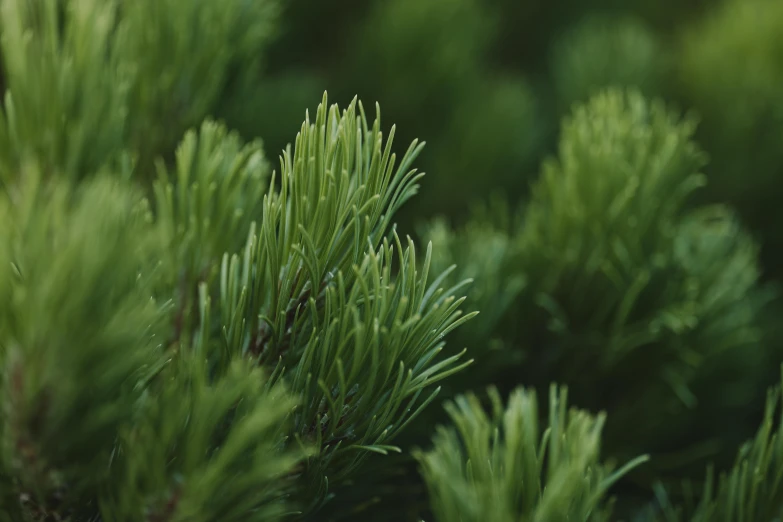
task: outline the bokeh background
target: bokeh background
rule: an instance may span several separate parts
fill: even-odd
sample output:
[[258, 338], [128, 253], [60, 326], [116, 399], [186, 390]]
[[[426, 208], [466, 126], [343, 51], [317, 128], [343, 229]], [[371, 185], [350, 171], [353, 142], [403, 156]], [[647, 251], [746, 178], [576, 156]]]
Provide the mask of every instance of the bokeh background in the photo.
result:
[[429, 174], [417, 204], [408, 208], [405, 224], [440, 214], [457, 221], [466, 219], [466, 207], [497, 193], [514, 202], [525, 199], [542, 159], [555, 150], [560, 120], [573, 106], [608, 85], [636, 86], [647, 95], [661, 97], [682, 111], [695, 113], [700, 120], [697, 138], [709, 155], [707, 200], [732, 203], [763, 246], [765, 271], [772, 276], [780, 276], [783, 236], [781, 229], [780, 180], [783, 163], [783, 97], [780, 92], [783, 75], [783, 4], [776, 0], [555, 0], [342, 0], [333, 2], [290, 0], [283, 4], [283, 13], [258, 81], [246, 87], [253, 92], [229, 98], [237, 106], [223, 108], [223, 117], [249, 137], [262, 137], [273, 159], [299, 128], [304, 107], [314, 108], [324, 90], [342, 104], [357, 95], [367, 104], [380, 102], [385, 122], [398, 124], [398, 141], [404, 145], [416, 137], [429, 143], [418, 165]]

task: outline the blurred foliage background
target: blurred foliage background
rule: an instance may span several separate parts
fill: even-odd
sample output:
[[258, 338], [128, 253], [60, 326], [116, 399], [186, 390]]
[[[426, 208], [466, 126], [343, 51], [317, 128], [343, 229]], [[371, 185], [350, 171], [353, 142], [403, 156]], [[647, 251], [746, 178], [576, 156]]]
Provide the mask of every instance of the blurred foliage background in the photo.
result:
[[417, 207], [408, 209], [408, 223], [441, 214], [456, 222], [465, 221], [465, 208], [497, 192], [514, 201], [526, 198], [542, 158], [554, 150], [561, 118], [576, 104], [608, 85], [635, 86], [648, 96], [659, 96], [684, 111], [693, 111], [700, 120], [697, 139], [709, 154], [710, 187], [703, 197], [735, 205], [756, 236], [763, 240], [765, 268], [771, 275], [779, 270], [783, 246], [776, 213], [783, 149], [780, 145], [783, 123], [780, 88], [783, 71], [783, 4], [776, 0], [634, 0], [559, 0], [555, 2], [503, 0], [344, 0], [326, 3], [315, 0], [291, 0], [285, 3], [277, 38], [268, 51], [266, 64], [252, 96], [230, 98], [241, 107], [225, 109], [224, 117], [250, 137], [262, 136], [273, 158], [298, 128], [302, 107], [314, 107], [323, 89], [342, 102], [356, 96], [381, 103], [386, 121], [397, 123], [404, 142], [413, 135], [428, 142], [421, 166], [429, 175]]

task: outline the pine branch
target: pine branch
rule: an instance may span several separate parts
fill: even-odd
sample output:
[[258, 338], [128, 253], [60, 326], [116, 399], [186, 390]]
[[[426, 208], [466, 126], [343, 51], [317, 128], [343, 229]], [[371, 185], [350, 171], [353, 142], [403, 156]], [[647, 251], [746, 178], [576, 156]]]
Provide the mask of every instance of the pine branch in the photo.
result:
[[280, 520], [295, 507], [287, 502], [295, 485], [297, 462], [309, 453], [306, 448], [284, 449], [291, 410], [296, 404], [282, 385], [272, 385], [260, 370], [241, 360], [236, 360], [223, 375], [212, 375], [201, 354], [201, 348], [197, 347], [194, 351], [182, 354], [161, 376], [141, 405], [134, 424], [124, 429], [112, 467], [112, 479], [101, 498], [101, 512], [106, 520], [164, 522], [191, 520], [212, 521]]
[[121, 184], [99, 177], [75, 189], [66, 182], [41, 182], [37, 169], [31, 168], [24, 173], [25, 183], [0, 203], [8, 220], [3, 226], [2, 248], [12, 260], [16, 273], [2, 311], [4, 328], [0, 344], [3, 348], [3, 439], [2, 468], [11, 472], [31, 504], [45, 510], [55, 509], [61, 515], [82, 501], [91, 489], [105, 480], [105, 460], [113, 448], [116, 432], [130, 417], [133, 403], [140, 393], [135, 384], [157, 371], [161, 361], [158, 348], [168, 307], [152, 300], [156, 245], [148, 216], [138, 195]]
[[[683, 489], [686, 494], [683, 499], [672, 501], [668, 492], [661, 484], [657, 486], [657, 503], [638, 518], [641, 521], [682, 522], [741, 522], [745, 521], [764, 522], [774, 522], [783, 517], [783, 426], [779, 409], [781, 385], [769, 390], [763, 420], [754, 439], [745, 444], [738, 450], [734, 466], [715, 480], [714, 467], [708, 468], [702, 487], [686, 484]], [[783, 366], [781, 368], [781, 384], [783, 384]], [[693, 494], [701, 488], [700, 495]]]
[[182, 0], [140, 0], [121, 3], [123, 24], [117, 31], [117, 48], [123, 59], [135, 68], [135, 76], [128, 95], [128, 138], [142, 165], [149, 165], [161, 154], [168, 155], [188, 129], [199, 125], [218, 105], [221, 95], [228, 90], [237, 70], [250, 77], [257, 72], [263, 52], [275, 31], [281, 4], [280, 0], [229, 0], [217, 3]]
[[518, 389], [513, 392], [505, 409], [496, 390], [489, 389], [490, 412], [483, 409], [478, 397], [472, 394], [461, 396], [446, 405], [454, 427], [440, 427], [434, 438], [434, 449], [417, 453], [423, 476], [428, 486], [434, 518], [437, 522], [493, 520], [497, 522], [570, 520], [579, 521], [609, 520], [610, 504], [605, 498], [611, 485], [631, 469], [645, 461], [646, 457], [638, 458], [614, 472], [599, 460], [601, 432], [605, 419], [604, 415], [593, 416], [583, 411], [567, 409], [567, 390], [553, 385], [550, 389], [548, 427], [540, 429], [536, 395], [534, 391]]
[[472, 317], [459, 311], [462, 300], [455, 297], [462, 285], [443, 291], [437, 278], [431, 287], [428, 278], [431, 250], [419, 270], [412, 242], [405, 249], [396, 234], [385, 240], [394, 212], [415, 193], [418, 176], [409, 166], [422, 147], [414, 141], [398, 165], [391, 149], [394, 128], [384, 146], [378, 119], [369, 127], [362, 107], [354, 102], [342, 114], [324, 98], [313, 124], [307, 118], [292, 150], [286, 151], [281, 160], [280, 189], [265, 196], [261, 226], [251, 231], [243, 256], [224, 256], [220, 279], [220, 317], [225, 345], [217, 351], [222, 362], [233, 354], [245, 354], [274, 369], [272, 374], [289, 382], [292, 390], [303, 402], [295, 417], [294, 434], [319, 450], [317, 456], [309, 460], [305, 474], [309, 499], [315, 507], [328, 492], [328, 485], [344, 480], [369, 452], [387, 453], [391, 439], [434, 398], [433, 384], [464, 367], [459, 353], [439, 360], [443, 336]]
[[36, 160], [45, 175], [59, 174], [71, 177], [89, 175], [107, 162], [114, 161], [125, 146], [126, 98], [132, 75], [116, 51], [114, 30], [118, 20], [117, 1], [85, 0], [81, 1], [21, 0], [4, 0], [0, 3], [3, 62], [7, 89], [0, 114], [0, 179], [10, 183], [28, 159]]
[[[693, 140], [695, 124], [690, 118], [682, 119], [660, 101], [649, 101], [636, 90], [607, 89], [577, 107], [563, 123], [558, 155], [545, 163], [530, 202], [522, 208], [521, 226], [507, 226], [513, 214], [507, 211], [499, 224], [479, 216], [457, 232], [430, 231], [436, 234], [440, 266], [459, 265], [453, 277], [473, 277], [478, 281], [472, 293], [478, 307], [486, 312], [475, 326], [481, 363], [470, 376], [509, 390], [521, 381], [538, 386], [547, 384], [547, 375], [557, 375], [578, 394], [583, 407], [607, 409], [613, 420], [604, 434], [618, 452], [665, 445], [694, 423], [685, 414], [696, 406], [698, 399], [694, 383], [719, 368], [760, 368], [764, 363], [760, 350], [744, 351], [759, 344], [763, 331], [760, 312], [774, 294], [760, 283], [757, 246], [730, 211], [722, 207], [691, 208], [691, 195], [704, 184], [704, 154]], [[659, 423], [651, 411], [677, 415], [677, 422]]]
[[141, 0], [128, 3], [120, 0], [1, 0], [2, 49], [7, 87], [0, 117], [0, 180], [12, 180], [27, 159], [34, 158], [45, 172], [79, 178], [89, 176], [104, 165], [120, 163], [123, 152], [131, 152], [140, 165], [136, 176], [150, 176], [154, 160], [160, 155], [168, 156], [188, 127], [199, 125], [215, 106], [228, 85], [232, 69], [238, 61], [250, 75], [255, 71], [261, 52], [269, 40], [279, 11], [278, 0], [229, 0], [220, 3], [179, 0]]
[[171, 268], [168, 285], [161, 292], [176, 294], [176, 309], [171, 346], [183, 341], [186, 345], [198, 321], [199, 285], [203, 283], [212, 284], [219, 271], [220, 260], [225, 252], [234, 251], [243, 245], [251, 222], [260, 217], [259, 208], [268, 186], [269, 166], [263, 154], [261, 141], [243, 144], [236, 133], [230, 132], [221, 124], [206, 120], [197, 131], [188, 131], [177, 149], [175, 165], [169, 169], [161, 159], [157, 164], [159, 177], [153, 185], [156, 224], [168, 247], [168, 256], [163, 266]]

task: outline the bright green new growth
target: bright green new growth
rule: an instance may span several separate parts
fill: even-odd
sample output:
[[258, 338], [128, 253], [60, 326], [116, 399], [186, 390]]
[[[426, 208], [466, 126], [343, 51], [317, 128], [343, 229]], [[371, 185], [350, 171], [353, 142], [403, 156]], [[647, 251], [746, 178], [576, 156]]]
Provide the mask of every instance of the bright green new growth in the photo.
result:
[[360, 104], [353, 103], [341, 114], [336, 105], [328, 108], [324, 98], [313, 122], [305, 121], [292, 152], [287, 151], [281, 159], [280, 190], [264, 196], [262, 226], [250, 236], [243, 256], [224, 257], [221, 271], [219, 303], [223, 348], [214, 351], [218, 359], [246, 354], [273, 368], [275, 375], [286, 379], [303, 404], [294, 419], [294, 434], [319, 449], [307, 466], [307, 478], [326, 493], [328, 482], [338, 481], [365, 457], [366, 451], [387, 452], [389, 440], [438, 394], [429, 386], [465, 366], [458, 363], [461, 353], [439, 358], [445, 335], [474, 315], [462, 315], [456, 293], [463, 284], [445, 291], [439, 287], [442, 277], [429, 282], [430, 249], [419, 266], [411, 241], [405, 249], [397, 236], [384, 240], [394, 212], [415, 193], [418, 174], [409, 165], [422, 146], [414, 142], [398, 163], [391, 149], [393, 130], [384, 146], [379, 120], [369, 127]]
[[605, 499], [608, 488], [630, 469], [644, 461], [646, 457], [636, 459], [614, 473], [600, 461], [601, 432], [605, 421], [604, 414], [594, 416], [584, 411], [568, 408], [566, 388], [550, 387], [548, 425], [542, 430], [539, 426], [539, 416], [536, 392], [519, 388], [512, 393], [505, 409], [497, 391], [490, 389], [491, 410], [489, 414], [483, 409], [477, 396], [470, 394], [458, 397], [446, 407], [455, 427], [440, 427], [434, 437], [434, 449], [417, 455], [429, 490], [434, 514], [437, 522], [465, 522], [490, 520], [494, 522], [549, 521], [561, 520], [578, 521], [605, 521], [609, 519], [612, 504]]

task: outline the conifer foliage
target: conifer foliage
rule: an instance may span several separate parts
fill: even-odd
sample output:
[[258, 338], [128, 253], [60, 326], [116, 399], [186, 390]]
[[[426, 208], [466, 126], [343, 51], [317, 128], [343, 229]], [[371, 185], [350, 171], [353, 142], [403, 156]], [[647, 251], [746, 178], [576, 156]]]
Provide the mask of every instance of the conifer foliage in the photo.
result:
[[[289, 513], [314, 511], [369, 454], [395, 450], [390, 441], [439, 393], [435, 383], [467, 365], [458, 352], [444, 352], [444, 336], [473, 316], [462, 312], [461, 284], [447, 290], [429, 269], [431, 249], [419, 255], [412, 242], [394, 232], [394, 213], [415, 193], [420, 176], [411, 165], [423, 145], [414, 142], [400, 158], [392, 151], [394, 127], [386, 137], [378, 118], [371, 122], [357, 100], [343, 110], [323, 99], [312, 120], [308, 115], [294, 143], [281, 155], [279, 172], [271, 173], [259, 143], [245, 144], [222, 124], [209, 120], [185, 134], [173, 155], [161, 149], [156, 169], [142, 158], [152, 149], [137, 138], [161, 141], [163, 134], [134, 133], [136, 117], [159, 118], [153, 126], [168, 132], [194, 117], [173, 118], [149, 107], [154, 63], [123, 61], [145, 79], [134, 96], [126, 97], [127, 82], [118, 81], [106, 57], [124, 46], [155, 45], [153, 56], [165, 56], [163, 41], [185, 37], [184, 27], [165, 28], [166, 15], [144, 29], [159, 37], [143, 39], [128, 28], [159, 9], [197, 10], [205, 24], [214, 3], [107, 3], [4, 0], [3, 34], [8, 92], [3, 113], [2, 276], [2, 399], [0, 472], [3, 488], [2, 517], [12, 520], [275, 520]], [[192, 71], [180, 67], [189, 61], [175, 57], [169, 85], [188, 85]], [[212, 34], [208, 49], [236, 49], [237, 33]], [[198, 99], [208, 100], [215, 85], [199, 85]], [[183, 100], [190, 110], [206, 111], [191, 100]]]
[[[614, 445], [646, 448], [676, 434], [679, 422], [687, 422], [688, 412], [699, 400], [690, 386], [701, 370], [739, 357], [756, 365], [765, 363], [758, 355], [742, 354], [764, 335], [760, 312], [768, 302], [769, 290], [760, 283], [756, 246], [728, 208], [711, 206], [694, 209], [688, 203], [704, 183], [705, 155], [693, 139], [694, 122], [680, 118], [660, 101], [649, 101], [636, 90], [608, 89], [577, 106], [563, 122], [557, 156], [544, 163], [530, 200], [519, 213], [497, 210], [499, 217], [482, 211], [457, 233], [432, 224], [426, 236], [435, 244], [441, 266], [456, 265], [455, 278], [469, 277], [477, 280], [470, 294], [474, 308], [488, 311], [460, 336], [480, 332], [495, 336], [496, 356], [468, 336], [465, 341], [485, 371], [475, 370], [470, 374], [509, 388], [520, 382], [538, 383], [554, 374], [570, 385], [584, 407], [610, 410], [609, 432]], [[665, 412], [681, 419], [661, 427], [657, 416]]]
[[[598, 17], [570, 27], [547, 59], [555, 78], [550, 110], [565, 111], [553, 156], [543, 161], [526, 203], [491, 200], [454, 220], [443, 217], [422, 223], [416, 240], [397, 228], [396, 219], [419, 191], [422, 141], [399, 147], [397, 131], [355, 98], [341, 106], [323, 95], [273, 161], [261, 138], [248, 139], [255, 118], [278, 130], [272, 114], [287, 114], [272, 94], [306, 97], [321, 76], [310, 71], [263, 83], [264, 50], [281, 24], [279, 0], [0, 0], [0, 56], [3, 96], [0, 106], [0, 522], [260, 522], [290, 520], [380, 520], [379, 505], [389, 520], [532, 522], [636, 520], [647, 522], [772, 522], [783, 517], [783, 443], [779, 407], [783, 379], [769, 391], [756, 437], [736, 450], [729, 413], [751, 408], [738, 402], [770, 384], [758, 378], [781, 363], [765, 318], [776, 291], [763, 283], [756, 242], [728, 205], [704, 205], [699, 196], [712, 179], [695, 120], [650, 94], [668, 72], [655, 31], [633, 17]], [[436, 110], [427, 125], [403, 130], [443, 135], [434, 152], [441, 182], [463, 167], [473, 174], [453, 194], [480, 192], [514, 185], [537, 160], [549, 133], [537, 83], [519, 74], [500, 74], [485, 62], [510, 3], [485, 0], [385, 0], [368, 5], [361, 41], [340, 70], [386, 68], [381, 75], [364, 75], [365, 87], [383, 93], [405, 124], [413, 124], [427, 105]], [[686, 38], [681, 60], [692, 65], [681, 79], [694, 99], [731, 121], [744, 112], [722, 112], [721, 105], [748, 84], [728, 83], [709, 101], [712, 47]], [[690, 428], [702, 424], [694, 443], [736, 456], [734, 467], [688, 476], [677, 456]], [[706, 35], [734, 26], [722, 49], [740, 49], [757, 11], [735, 5], [703, 27]], [[773, 19], [754, 58], [764, 63], [780, 52]], [[435, 186], [419, 207], [463, 209], [460, 200], [429, 201], [441, 188]], [[755, 79], [766, 98], [774, 98], [769, 78]], [[446, 419], [435, 427], [439, 398], [446, 398]], [[399, 26], [413, 31], [406, 45], [395, 44]]]
[[460, 397], [446, 406], [456, 429], [441, 428], [435, 437], [433, 450], [420, 455], [424, 476], [429, 486], [435, 514], [439, 522], [492, 520], [500, 522], [566, 520], [591, 521], [608, 520], [611, 512], [610, 503], [603, 498], [610, 485], [628, 470], [644, 461], [647, 457], [640, 457], [612, 474], [610, 466], [600, 462], [600, 444], [605, 415], [594, 416], [587, 412], [567, 408], [567, 388], [550, 387], [548, 426], [540, 430], [536, 392], [519, 388], [512, 393], [505, 410], [497, 390], [489, 389], [491, 414], [484, 411], [477, 396], [470, 394]]

